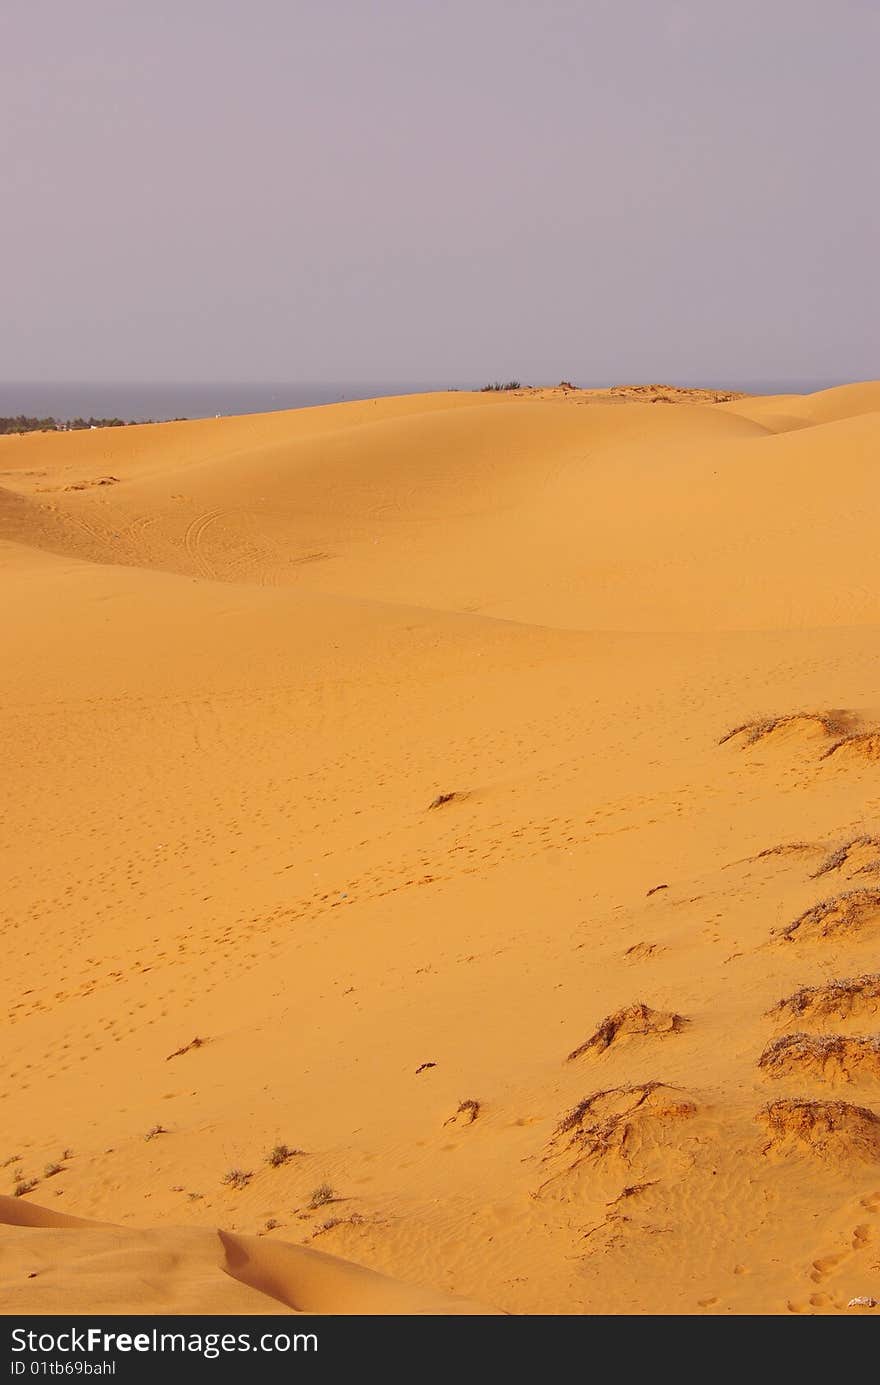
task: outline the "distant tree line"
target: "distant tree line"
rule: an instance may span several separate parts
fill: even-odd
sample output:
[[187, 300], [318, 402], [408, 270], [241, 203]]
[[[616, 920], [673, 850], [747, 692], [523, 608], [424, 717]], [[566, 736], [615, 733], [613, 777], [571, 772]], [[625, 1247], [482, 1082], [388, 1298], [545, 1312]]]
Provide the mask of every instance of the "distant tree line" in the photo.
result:
[[80, 417], [69, 420], [60, 420], [53, 417], [40, 418], [22, 415], [16, 416], [0, 417], [0, 435], [32, 432], [75, 431], [96, 428], [127, 426], [126, 421], [120, 418], [101, 418], [91, 417], [87, 419]]

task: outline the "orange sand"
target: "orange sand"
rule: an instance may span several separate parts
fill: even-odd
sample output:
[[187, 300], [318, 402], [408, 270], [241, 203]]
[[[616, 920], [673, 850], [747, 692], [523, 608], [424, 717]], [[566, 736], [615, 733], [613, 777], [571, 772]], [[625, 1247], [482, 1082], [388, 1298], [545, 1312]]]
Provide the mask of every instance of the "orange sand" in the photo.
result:
[[880, 584], [876, 578], [880, 383], [809, 395], [715, 401], [683, 391], [456, 393], [354, 403], [264, 416], [0, 439], [0, 587], [3, 597], [2, 881], [3, 997], [0, 1194], [34, 1182], [21, 1198], [0, 1198], [0, 1308], [7, 1312], [98, 1311], [652, 1313], [838, 1313], [857, 1295], [880, 1297], [880, 1076], [864, 1045], [837, 1045], [832, 1063], [801, 1040], [762, 1065], [766, 1047], [784, 1034], [870, 1036], [880, 1029], [880, 730]]

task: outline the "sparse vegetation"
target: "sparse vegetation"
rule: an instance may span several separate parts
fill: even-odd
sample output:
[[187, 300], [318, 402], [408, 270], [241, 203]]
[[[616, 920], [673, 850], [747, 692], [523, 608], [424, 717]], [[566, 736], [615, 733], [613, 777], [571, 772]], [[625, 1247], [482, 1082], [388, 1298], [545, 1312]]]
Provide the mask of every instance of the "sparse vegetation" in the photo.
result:
[[[876, 848], [880, 853], [880, 838], [867, 834], [862, 834], [851, 838], [826, 856], [816, 871], [812, 874], [811, 878], [815, 879], [845, 865], [851, 852], [859, 847]], [[875, 863], [871, 863], [880, 869], [880, 859]]]
[[274, 1168], [280, 1167], [296, 1156], [301, 1155], [305, 1152], [300, 1149], [290, 1147], [283, 1143], [279, 1143], [272, 1149], [267, 1157], [267, 1161], [270, 1166]]
[[234, 1167], [226, 1172], [221, 1179], [221, 1183], [225, 1186], [240, 1190], [246, 1187], [253, 1177], [253, 1172]]
[[18, 1178], [14, 1185], [13, 1192], [13, 1196], [17, 1197], [21, 1197], [29, 1193], [37, 1187], [39, 1181], [35, 1178], [30, 1179]]
[[568, 1055], [567, 1061], [574, 1061], [589, 1052], [602, 1053], [623, 1035], [667, 1034], [680, 1032], [687, 1022], [684, 1017], [676, 1013], [657, 1011], [641, 1002], [636, 1002], [605, 1017], [591, 1036]]
[[155, 1124], [144, 1136], [145, 1141], [150, 1141], [168, 1132], [161, 1124]]
[[314, 1189], [309, 1199], [308, 1206], [310, 1210], [314, 1210], [337, 1200], [336, 1194], [332, 1186], [325, 1182]]
[[270, 1232], [280, 1226], [279, 1220], [273, 1217], [268, 1219], [265, 1223], [264, 1229], [266, 1232]]
[[615, 1154], [629, 1164], [632, 1149], [661, 1138], [668, 1124], [695, 1116], [696, 1106], [683, 1091], [661, 1081], [652, 1080], [644, 1083], [624, 1085], [596, 1092], [581, 1102], [565, 1115], [551, 1137], [550, 1154], [575, 1150], [584, 1158], [593, 1159]]
[[447, 1125], [457, 1123], [468, 1125], [473, 1123], [479, 1116], [481, 1109], [481, 1103], [474, 1099], [465, 1099], [459, 1103], [455, 1113], [443, 1124]]
[[657, 1185], [659, 1180], [654, 1179], [625, 1186], [621, 1191], [608, 1205], [613, 1207], [622, 1201], [625, 1201], [640, 1194]]
[[843, 735], [823, 753], [822, 759], [827, 759], [843, 749], [851, 749], [864, 758], [872, 760], [880, 758], [880, 731], [874, 729], [861, 731], [852, 730], [847, 734]]
[[809, 1015], [817, 1015], [823, 1018], [845, 1018], [862, 1006], [870, 1010], [880, 1009], [880, 972], [846, 979], [835, 979], [820, 985], [803, 987], [777, 1002], [770, 1011], [770, 1015], [788, 1015], [793, 1018]]
[[802, 841], [782, 843], [763, 849], [752, 859], [759, 860], [772, 857], [811, 851], [815, 849], [813, 844]]
[[554, 1131], [556, 1136], [577, 1130], [583, 1126], [587, 1118], [596, 1115], [597, 1109], [603, 1107], [609, 1098], [622, 1098], [629, 1111], [639, 1108], [656, 1091], [663, 1088], [667, 1085], [657, 1080], [637, 1085], [626, 1085], [596, 1092], [583, 1100], [565, 1115]]
[[769, 1139], [765, 1150], [793, 1145], [804, 1147], [820, 1155], [834, 1151], [875, 1159], [880, 1151], [880, 1118], [870, 1109], [845, 1102], [782, 1098], [767, 1104], [755, 1117], [766, 1125]]
[[429, 810], [438, 808], [455, 800], [461, 796], [454, 791], [440, 793], [436, 796], [429, 805]]
[[517, 380], [510, 380], [506, 382], [494, 381], [483, 386], [480, 392], [496, 392], [513, 391], [522, 388], [521, 382]]
[[312, 1239], [343, 1225], [359, 1226], [365, 1224], [365, 1218], [360, 1214], [355, 1212], [347, 1217], [334, 1217], [329, 1219], [315, 1228], [312, 1233]]
[[777, 935], [787, 941], [793, 940], [800, 931], [813, 932], [820, 937], [826, 937], [859, 925], [864, 922], [875, 912], [880, 912], [880, 889], [863, 888], [845, 891], [824, 900], [806, 910], [789, 924], [776, 931]]
[[61, 1163], [51, 1162], [44, 1167], [44, 1178], [50, 1178], [64, 1171], [64, 1167]]
[[826, 735], [840, 737], [847, 736], [852, 730], [855, 719], [853, 712], [838, 709], [825, 712], [798, 712], [772, 717], [756, 719], [739, 724], [728, 731], [720, 738], [718, 744], [722, 745], [739, 735], [744, 737], [743, 746], [753, 745], [779, 729], [800, 722], [811, 723], [821, 728]]
[[188, 1044], [184, 1045], [165, 1057], [167, 1062], [172, 1059], [183, 1055], [204, 1045], [208, 1041], [196, 1035]]
[[853, 1036], [834, 1034], [815, 1035], [800, 1032], [775, 1038], [765, 1048], [759, 1060], [761, 1069], [775, 1075], [782, 1075], [805, 1067], [823, 1069], [830, 1063], [843, 1077], [848, 1078], [860, 1069], [867, 1069], [874, 1073], [880, 1073], [880, 1036]]

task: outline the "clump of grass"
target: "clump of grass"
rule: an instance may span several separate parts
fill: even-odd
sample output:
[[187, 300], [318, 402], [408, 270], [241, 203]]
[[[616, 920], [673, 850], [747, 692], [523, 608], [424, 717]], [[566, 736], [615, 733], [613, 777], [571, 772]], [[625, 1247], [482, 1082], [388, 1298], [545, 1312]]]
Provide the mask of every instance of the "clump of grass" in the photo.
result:
[[459, 1103], [457, 1110], [445, 1123], [446, 1125], [454, 1123], [461, 1117], [465, 1118], [464, 1123], [471, 1124], [478, 1118], [481, 1108], [481, 1104], [478, 1100], [472, 1099], [465, 1099]]
[[163, 1134], [168, 1133], [165, 1127], [160, 1124], [156, 1124], [144, 1136], [145, 1141], [150, 1141]]
[[772, 717], [754, 719], [740, 724], [727, 731], [721, 738], [717, 744], [722, 745], [741, 734], [745, 737], [743, 746], [751, 746], [780, 728], [797, 722], [806, 721], [817, 725], [829, 736], [842, 737], [851, 733], [854, 720], [854, 714], [841, 708], [824, 712], [798, 712]]
[[265, 1222], [264, 1231], [269, 1232], [278, 1228], [280, 1224], [279, 1220], [275, 1218], [270, 1218]]
[[287, 1163], [290, 1159], [303, 1154], [303, 1150], [296, 1148], [291, 1148], [284, 1143], [279, 1143], [272, 1149], [267, 1157], [267, 1161], [270, 1166], [274, 1168], [280, 1167]]
[[21, 1155], [12, 1155], [5, 1159], [0, 1167], [1, 1168], [6, 1168], [15, 1165], [19, 1165], [21, 1162]]
[[14, 1185], [13, 1192], [13, 1196], [18, 1197], [22, 1197], [36, 1188], [39, 1180], [35, 1179], [25, 1179], [19, 1176]]
[[48, 1178], [56, 1175], [64, 1171], [63, 1164], [56, 1162], [51, 1162], [44, 1167], [44, 1177]]
[[315, 1228], [312, 1234], [312, 1239], [339, 1226], [346, 1225], [356, 1226], [363, 1225], [366, 1219], [360, 1214], [355, 1212], [347, 1217], [333, 1217]]
[[504, 382], [496, 381], [483, 386], [480, 392], [500, 392], [517, 390], [522, 387], [520, 380], [511, 380]]
[[429, 804], [429, 810], [433, 810], [451, 802], [460, 797], [458, 793], [453, 791], [439, 793]]
[[188, 1199], [191, 1201], [197, 1201], [202, 1199], [204, 1195], [202, 1193], [194, 1191], [189, 1191], [187, 1194]]
[[336, 1194], [332, 1186], [325, 1182], [314, 1189], [310, 1197], [308, 1205], [310, 1210], [314, 1210], [337, 1200]]
[[235, 1167], [227, 1171], [221, 1179], [221, 1183], [226, 1186], [239, 1190], [245, 1188], [249, 1183], [253, 1176], [252, 1172]]

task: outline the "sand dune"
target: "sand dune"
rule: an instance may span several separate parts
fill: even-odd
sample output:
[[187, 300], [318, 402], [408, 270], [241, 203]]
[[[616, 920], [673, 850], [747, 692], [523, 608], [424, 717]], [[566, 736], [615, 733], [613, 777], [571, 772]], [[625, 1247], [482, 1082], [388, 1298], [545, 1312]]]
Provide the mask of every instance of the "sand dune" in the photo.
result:
[[[804, 403], [798, 425], [776, 432], [770, 422], [742, 415], [749, 403], [665, 406], [545, 394], [513, 398], [462, 394], [374, 404], [337, 406], [339, 427], [329, 429], [332, 407], [230, 422], [228, 439], [217, 422], [105, 431], [89, 451], [86, 435], [9, 439], [0, 451], [0, 482], [11, 492], [0, 508], [0, 535], [78, 557], [237, 583], [282, 585], [574, 629], [694, 631], [876, 623], [880, 618], [880, 598], [871, 577], [875, 544], [872, 519], [877, 390], [865, 386], [827, 392]], [[829, 478], [830, 458], [846, 457], [845, 481]]]
[[395, 1282], [382, 1275], [317, 1251], [248, 1236], [197, 1229], [161, 1229], [138, 1231], [67, 1216], [20, 1199], [0, 1196], [3, 1260], [0, 1269], [0, 1292], [6, 1312], [37, 1314], [85, 1314], [98, 1304], [107, 1313], [178, 1313], [255, 1315], [269, 1313], [388, 1315], [486, 1313], [491, 1310]]
[[248, 418], [0, 439], [0, 582], [3, 588], [3, 1044], [0, 1303], [4, 1311], [298, 1311], [586, 1313], [835, 1313], [878, 1288], [880, 1075], [878, 1068], [880, 605], [875, 552], [880, 384], [768, 399], [555, 390], [407, 397]]

